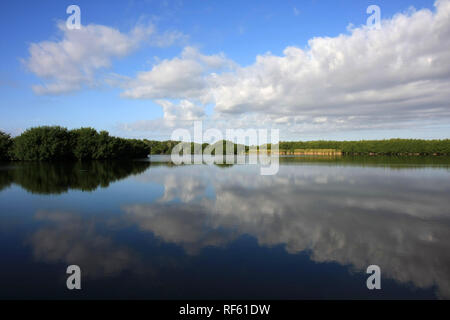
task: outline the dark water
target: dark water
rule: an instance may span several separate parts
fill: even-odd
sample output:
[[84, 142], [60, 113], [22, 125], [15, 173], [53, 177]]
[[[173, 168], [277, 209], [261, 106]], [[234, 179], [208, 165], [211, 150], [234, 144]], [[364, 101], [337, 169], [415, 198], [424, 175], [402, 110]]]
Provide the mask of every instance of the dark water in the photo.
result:
[[[312, 298], [360, 298], [364, 299], [421, 298], [450, 298], [450, 160], [443, 158], [347, 158], [334, 159], [290, 158], [282, 159], [278, 175], [261, 177], [258, 165], [193, 165], [173, 166], [161, 159], [156, 162], [130, 162], [55, 164], [37, 163], [0, 164], [0, 298], [146, 298], [150, 299], [241, 298], [307, 299]], [[66, 287], [66, 267], [72, 264], [80, 265], [82, 272], [82, 291], [69, 291]], [[366, 269], [371, 263], [381, 267], [381, 290], [368, 290]]]

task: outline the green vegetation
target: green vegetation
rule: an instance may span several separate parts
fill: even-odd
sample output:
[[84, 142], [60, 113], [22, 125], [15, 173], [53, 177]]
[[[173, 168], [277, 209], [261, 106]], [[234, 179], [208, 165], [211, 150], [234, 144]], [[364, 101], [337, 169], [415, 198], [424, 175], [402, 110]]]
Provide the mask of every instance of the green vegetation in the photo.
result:
[[19, 136], [14, 139], [11, 155], [14, 160], [59, 160], [71, 158], [72, 154], [72, 141], [70, 132], [66, 128], [56, 127], [40, 127], [29, 129], [24, 132]]
[[[208, 154], [216, 155], [216, 151], [220, 151], [220, 144], [222, 144], [222, 154], [225, 155], [232, 155], [245, 154], [243, 153], [248, 152], [249, 148], [248, 147], [241, 144], [236, 144], [230, 141], [222, 140], [211, 145], [207, 146], [206, 150], [209, 151]], [[219, 148], [219, 150], [215, 149]]]
[[109, 136], [109, 133], [105, 131], [98, 132], [92, 128], [82, 128], [71, 131], [73, 144], [73, 153], [76, 159], [90, 159], [97, 160], [110, 159], [127, 158], [131, 159], [136, 158], [145, 158], [150, 152], [150, 148], [144, 141], [135, 139], [126, 139]]
[[150, 147], [150, 154], [154, 155], [163, 154], [171, 154], [172, 150], [179, 142], [170, 140], [166, 141], [157, 141], [144, 139], [143, 141]]
[[[280, 154], [294, 154], [299, 155], [303, 154], [346, 155], [446, 155], [450, 155], [450, 139], [438, 140], [398, 139], [391, 139], [387, 140], [373, 140], [351, 141], [320, 141], [296, 142], [292, 141], [279, 143], [279, 150]], [[241, 149], [248, 153], [251, 148], [248, 146], [239, 146], [229, 141], [222, 140], [217, 142], [212, 145], [202, 144], [202, 150], [207, 152], [213, 149], [222, 142], [223, 145], [223, 154], [239, 154]], [[151, 154], [170, 154], [179, 141], [152, 141], [143, 139], [151, 147]], [[271, 144], [256, 147], [260, 151], [271, 150]], [[196, 153], [193, 142], [191, 145], [191, 154]], [[231, 152], [228, 150], [235, 150]], [[213, 150], [212, 154], [215, 154]]]
[[391, 139], [387, 140], [373, 140], [351, 141], [321, 141], [299, 142], [280, 142], [279, 149], [294, 154], [296, 149], [333, 149], [349, 155], [368, 155], [372, 154], [385, 155], [450, 155], [450, 139], [438, 140], [401, 139]]
[[72, 130], [57, 126], [43, 126], [29, 129], [13, 139], [9, 139], [9, 136], [0, 131], [0, 159], [5, 160], [68, 160], [72, 159], [85, 160], [121, 159], [144, 158], [149, 154], [150, 147], [144, 141], [133, 139], [126, 139], [109, 136], [108, 132], [102, 130], [99, 134], [94, 128], [83, 128]]
[[0, 160], [8, 160], [10, 157], [10, 153], [13, 143], [13, 141], [9, 135], [1, 131], [0, 132]]
[[[171, 154], [174, 149], [181, 142], [172, 140], [162, 141], [127, 139], [110, 136], [108, 132], [104, 131], [98, 132], [92, 128], [83, 128], [71, 130], [57, 126], [45, 126], [28, 129], [18, 137], [12, 138], [7, 134], [0, 131], [0, 160], [64, 160], [69, 159], [90, 160], [145, 158], [149, 154]], [[450, 139], [438, 140], [398, 139], [390, 139], [388, 140], [335, 141], [314, 141], [302, 142], [287, 141], [279, 143], [279, 153], [289, 155], [405, 155], [450, 155]], [[190, 146], [190, 153], [194, 154], [202, 152], [215, 155], [221, 143], [223, 147], [222, 155], [248, 153], [251, 148], [247, 146], [239, 145], [229, 141], [221, 140], [211, 145], [207, 144], [186, 143], [177, 147], [176, 152], [183, 153], [183, 146]], [[271, 149], [271, 144], [259, 146], [258, 150]]]
[[[204, 153], [215, 155], [216, 154], [216, 150], [222, 142], [222, 155], [231, 154], [236, 154], [242, 153], [241, 150], [248, 151], [249, 147], [247, 146], [236, 144], [230, 141], [221, 140], [212, 144], [204, 143], [201, 145], [197, 143], [183, 143], [175, 150], [182, 154], [183, 154], [183, 146], [190, 145], [191, 154], [199, 154], [200, 150]], [[144, 142], [148, 144], [151, 150], [149, 154], [156, 155], [170, 155], [176, 146], [182, 142], [170, 140], [166, 141], [157, 141], [144, 139]]]

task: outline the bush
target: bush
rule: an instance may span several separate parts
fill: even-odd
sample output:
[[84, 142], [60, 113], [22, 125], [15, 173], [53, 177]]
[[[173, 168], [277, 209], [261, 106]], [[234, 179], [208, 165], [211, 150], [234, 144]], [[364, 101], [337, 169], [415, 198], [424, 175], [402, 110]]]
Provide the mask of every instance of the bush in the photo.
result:
[[95, 129], [91, 128], [81, 128], [70, 131], [72, 137], [73, 149], [73, 153], [74, 157], [80, 160], [89, 159], [96, 159], [100, 154], [96, 151], [99, 147], [99, 135]]
[[29, 129], [14, 139], [14, 143], [12, 153], [14, 159], [21, 160], [57, 160], [73, 158], [71, 139], [71, 135], [67, 129], [57, 126], [43, 126]]
[[11, 155], [11, 147], [12, 149], [13, 142], [9, 134], [3, 133], [5, 132], [0, 131], [0, 160], [9, 160]]
[[46, 126], [29, 129], [19, 136], [14, 139], [12, 150], [13, 158], [17, 160], [58, 160], [67, 159], [90, 160], [121, 159], [143, 158], [149, 154], [150, 148], [145, 142], [135, 139], [126, 139], [109, 136], [108, 132], [102, 130], [99, 134], [94, 128], [82, 128], [69, 131], [65, 128], [59, 127], [50, 127]]

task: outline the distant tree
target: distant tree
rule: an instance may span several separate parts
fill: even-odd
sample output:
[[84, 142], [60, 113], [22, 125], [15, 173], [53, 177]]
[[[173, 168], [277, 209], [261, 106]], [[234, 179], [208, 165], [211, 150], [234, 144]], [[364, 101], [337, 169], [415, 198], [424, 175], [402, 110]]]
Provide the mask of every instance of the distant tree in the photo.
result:
[[4, 132], [0, 131], [0, 160], [9, 160], [11, 155], [11, 150], [13, 145], [13, 141], [10, 136], [10, 135]]
[[92, 128], [81, 128], [79, 129], [75, 129], [70, 132], [72, 136], [73, 146], [73, 153], [75, 157], [80, 160], [89, 159], [97, 159], [100, 155], [98, 151], [100, 139], [98, 132]]
[[[29, 129], [13, 139], [7, 134], [0, 131], [0, 160], [53, 160], [68, 159], [91, 160], [120, 159], [144, 158], [149, 154], [171, 154], [174, 147], [178, 145], [181, 141], [157, 141], [120, 138], [111, 136], [105, 131], [98, 132], [93, 128], [82, 128], [69, 131], [65, 128], [57, 126], [44, 126]], [[336, 150], [349, 155], [399, 155], [412, 154], [427, 155], [431, 154], [450, 155], [450, 140], [388, 139], [390, 140], [332, 141], [287, 141], [279, 143], [280, 152], [294, 155], [299, 149], [306, 150]], [[205, 143], [201, 145], [196, 143], [190, 143], [191, 153], [203, 151], [214, 154], [222, 149], [222, 154], [239, 154], [242, 150], [249, 151], [249, 146], [239, 145], [231, 141], [221, 140], [211, 145]], [[271, 149], [271, 144], [259, 146], [260, 150]]]
[[28, 129], [19, 136], [15, 138], [12, 151], [13, 158], [19, 160], [56, 160], [73, 158], [71, 136], [67, 129], [57, 126], [44, 126]]
[[142, 158], [147, 157], [147, 156], [150, 152], [150, 147], [144, 142], [140, 140], [136, 139], [129, 139], [128, 141], [130, 150], [129, 154], [134, 158]]
[[292, 153], [297, 149], [333, 149], [342, 151], [345, 154], [359, 154], [363, 155], [368, 154], [391, 155], [414, 154], [426, 155], [429, 154], [450, 154], [450, 139], [440, 140], [429, 140], [407, 139], [390, 139], [388, 140], [373, 140], [351, 141], [325, 141], [291, 142], [280, 142], [280, 150], [283, 150]]
[[106, 131], [100, 131], [100, 132], [97, 137], [97, 145], [92, 157], [99, 160], [106, 159], [113, 159], [112, 141], [114, 138], [110, 136], [108, 132]]
[[[12, 153], [13, 159], [20, 160], [56, 160], [67, 159], [90, 160], [121, 159], [144, 158], [150, 153], [150, 149], [147, 143], [143, 141], [135, 139], [127, 139], [109, 136], [108, 132], [102, 130], [99, 134], [94, 128], [82, 128], [69, 131], [65, 128], [55, 126], [53, 127], [46, 126], [29, 129], [13, 140]], [[7, 139], [2, 136], [2, 141]]]

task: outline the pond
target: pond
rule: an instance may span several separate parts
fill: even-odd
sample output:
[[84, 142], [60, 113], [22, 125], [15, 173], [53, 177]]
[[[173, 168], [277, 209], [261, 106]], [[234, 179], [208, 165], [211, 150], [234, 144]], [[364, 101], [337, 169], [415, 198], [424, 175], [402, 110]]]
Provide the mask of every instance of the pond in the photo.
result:
[[[0, 299], [140, 298], [145, 299], [409, 299], [450, 299], [450, 159], [438, 157], [391, 158], [387, 157], [282, 157], [277, 175], [261, 176], [259, 165], [172, 165], [167, 157], [152, 157], [151, 161], [50, 163], [40, 162], [0, 163]], [[70, 265], [79, 265], [82, 276], [82, 290], [68, 290], [66, 269]], [[366, 285], [368, 265], [378, 265], [381, 271], [381, 290], [369, 290]]]

